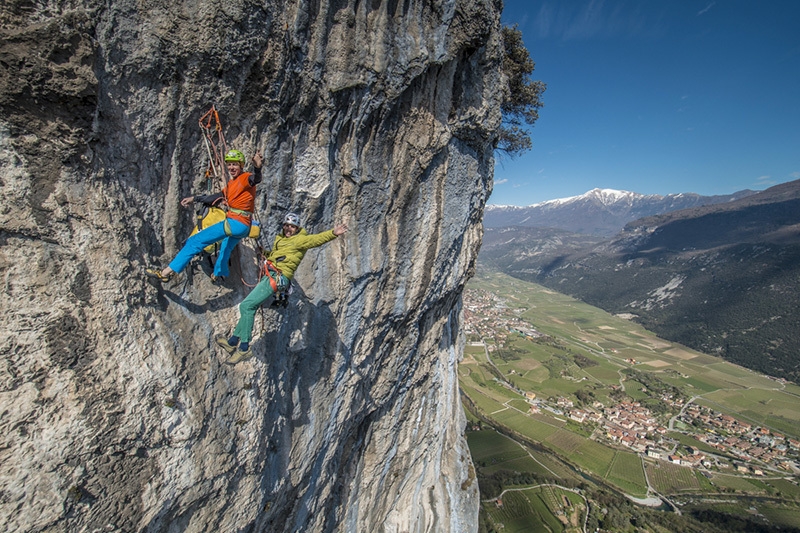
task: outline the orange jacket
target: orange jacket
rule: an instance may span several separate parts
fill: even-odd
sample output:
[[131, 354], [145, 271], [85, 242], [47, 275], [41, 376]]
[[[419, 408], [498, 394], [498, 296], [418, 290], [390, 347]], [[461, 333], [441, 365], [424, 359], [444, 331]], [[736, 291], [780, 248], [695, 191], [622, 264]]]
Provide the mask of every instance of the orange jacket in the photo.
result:
[[244, 172], [229, 182], [222, 191], [225, 197], [229, 209], [234, 209], [249, 212], [249, 216], [228, 210], [227, 217], [243, 223], [247, 225], [251, 225], [251, 216], [255, 209], [256, 186], [261, 180], [261, 173], [257, 171], [253, 174]]

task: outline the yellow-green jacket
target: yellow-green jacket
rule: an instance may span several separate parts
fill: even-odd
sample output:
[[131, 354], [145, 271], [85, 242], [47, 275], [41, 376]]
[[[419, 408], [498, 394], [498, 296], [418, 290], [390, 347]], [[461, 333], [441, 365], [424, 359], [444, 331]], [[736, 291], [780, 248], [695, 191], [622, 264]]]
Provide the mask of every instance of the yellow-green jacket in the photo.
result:
[[305, 254], [309, 249], [320, 246], [336, 238], [337, 237], [331, 229], [317, 234], [308, 234], [305, 229], [301, 229], [294, 235], [288, 238], [282, 233], [276, 236], [272, 249], [267, 255], [267, 259], [273, 263], [282, 273], [287, 278], [291, 280], [297, 267], [298, 267]]

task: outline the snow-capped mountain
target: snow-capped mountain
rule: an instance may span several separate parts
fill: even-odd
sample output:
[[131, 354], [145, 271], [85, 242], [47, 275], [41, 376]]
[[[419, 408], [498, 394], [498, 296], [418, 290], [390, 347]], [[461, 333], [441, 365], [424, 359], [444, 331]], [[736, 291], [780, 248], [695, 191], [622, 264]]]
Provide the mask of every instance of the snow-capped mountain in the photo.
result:
[[[725, 201], [725, 197], [704, 198], [704, 205], [666, 212], [632, 221], [612, 238], [567, 232], [563, 229], [520, 226], [486, 228], [479, 257], [479, 268], [494, 270], [553, 289], [615, 314], [626, 314], [660, 336], [706, 353], [715, 354], [752, 369], [800, 383], [800, 297], [797, 288], [800, 277], [800, 179], [751, 194], [735, 193], [744, 197], [735, 201]], [[593, 191], [581, 197], [503, 211], [512, 213], [550, 206], [550, 212], [528, 211], [524, 216], [549, 216], [563, 221], [570, 212], [576, 217], [575, 225], [586, 224], [586, 212], [601, 213], [624, 210], [623, 201], [641, 210], [648, 202], [661, 209], [680, 204], [686, 195], [667, 196], [660, 200], [630, 193], [619, 195]], [[602, 205], [602, 198], [624, 197], [624, 200]]]
[[663, 195], [646, 195], [634, 192], [595, 188], [582, 195], [548, 201], [524, 207], [487, 205], [484, 215], [484, 226], [489, 228], [515, 226], [556, 228], [578, 233], [602, 236], [611, 236], [619, 231], [629, 222], [643, 217], [661, 214], [682, 209], [729, 202], [754, 194], [757, 191], [745, 190], [730, 195], [704, 196], [693, 193], [684, 193]]

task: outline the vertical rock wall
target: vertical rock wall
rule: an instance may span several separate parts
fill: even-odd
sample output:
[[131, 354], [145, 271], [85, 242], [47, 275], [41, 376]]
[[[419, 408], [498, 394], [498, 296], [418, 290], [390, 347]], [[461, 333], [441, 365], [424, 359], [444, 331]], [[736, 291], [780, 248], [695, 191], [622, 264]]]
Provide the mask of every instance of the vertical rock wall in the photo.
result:
[[[7, 531], [268, 531], [459, 532], [476, 530], [478, 490], [465, 441], [456, 370], [463, 343], [460, 332], [461, 291], [472, 270], [480, 243], [482, 210], [491, 187], [493, 142], [499, 121], [499, 1], [475, 0], [160, 1], [71, 2], [11, 0], [0, 7], [0, 188], [0, 268], [5, 302], [0, 327], [0, 529]], [[265, 309], [256, 322], [255, 359], [231, 368], [213, 345], [213, 334], [231, 331], [239, 303], [256, 277], [254, 241], [242, 243], [232, 257], [232, 274], [222, 287], [210, 284], [208, 263], [199, 260], [173, 283], [158, 288], [142, 277], [144, 266], [170, 260], [191, 230], [192, 214], [179, 206], [180, 197], [203, 191], [206, 160], [197, 120], [214, 103], [221, 112], [230, 146], [265, 156], [264, 183], [259, 187], [258, 212], [269, 244], [286, 209], [300, 212], [310, 233], [344, 221], [351, 231], [324, 247], [310, 251], [297, 274], [289, 309]]]

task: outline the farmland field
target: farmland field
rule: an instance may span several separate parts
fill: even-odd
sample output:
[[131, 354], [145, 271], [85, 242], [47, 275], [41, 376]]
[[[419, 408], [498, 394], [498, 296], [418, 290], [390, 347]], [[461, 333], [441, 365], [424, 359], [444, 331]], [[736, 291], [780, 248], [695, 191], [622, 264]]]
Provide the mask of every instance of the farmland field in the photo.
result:
[[564, 529], [562, 525], [542, 500], [537, 493], [530, 491], [511, 491], [502, 496], [502, 507], [496, 507], [490, 514], [494, 520], [503, 524], [503, 531], [511, 533], [520, 533], [537, 530], [531, 527], [541, 527], [540, 531], [560, 532]]
[[612, 449], [585, 438], [576, 435], [566, 430], [560, 430], [547, 439], [547, 444], [550, 445], [551, 449], [556, 450], [567, 459], [587, 470], [599, 473], [603, 475], [612, 461], [614, 454]]
[[547, 467], [533, 458], [526, 454], [524, 456], [519, 458], [510, 460], [500, 463], [493, 464], [490, 466], [485, 467], [486, 473], [490, 474], [502, 470], [508, 470], [516, 472], [531, 472], [546, 476], [552, 473]]
[[527, 452], [520, 446], [512, 440], [502, 436], [493, 431], [476, 431], [467, 433], [468, 441], [473, 459], [476, 463], [488, 461], [492, 464], [503, 463], [520, 457], [527, 456]]
[[645, 467], [648, 478], [654, 489], [660, 493], [672, 494], [684, 491], [695, 491], [701, 488], [692, 468], [677, 465], [664, 461], [645, 461]]
[[507, 409], [505, 411], [497, 412], [493, 418], [499, 422], [504, 424], [511, 429], [536, 441], [543, 441], [547, 439], [554, 433], [560, 429], [553, 425], [540, 422], [533, 419], [515, 410]]
[[631, 453], [622, 451], [618, 451], [615, 455], [612, 463], [606, 475], [606, 479], [626, 492], [634, 496], [643, 497], [647, 495], [647, 485], [642, 464], [642, 460], [638, 455]]
[[752, 494], [766, 494], [766, 487], [762, 481], [756, 479], [738, 476], [733, 474], [711, 474], [710, 479], [716, 486], [741, 492]]

